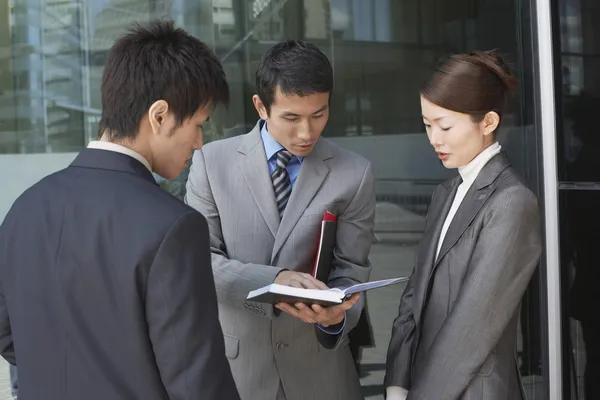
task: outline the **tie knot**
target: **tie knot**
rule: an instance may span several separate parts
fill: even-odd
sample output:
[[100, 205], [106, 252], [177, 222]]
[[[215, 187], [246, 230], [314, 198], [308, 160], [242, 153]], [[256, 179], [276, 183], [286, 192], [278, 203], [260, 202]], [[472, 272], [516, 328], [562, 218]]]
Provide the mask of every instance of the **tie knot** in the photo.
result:
[[276, 163], [278, 168], [286, 169], [287, 165], [293, 156], [289, 151], [285, 150], [280, 150], [277, 154], [277, 158]]

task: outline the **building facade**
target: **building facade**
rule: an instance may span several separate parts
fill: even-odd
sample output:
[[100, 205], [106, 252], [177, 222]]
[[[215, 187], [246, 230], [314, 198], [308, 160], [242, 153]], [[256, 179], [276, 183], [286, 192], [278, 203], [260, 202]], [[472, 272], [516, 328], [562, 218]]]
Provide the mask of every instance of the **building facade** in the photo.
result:
[[[374, 280], [409, 274], [431, 196], [436, 185], [457, 173], [443, 168], [431, 150], [421, 122], [418, 87], [425, 74], [443, 54], [496, 48], [508, 57], [521, 83], [504, 120], [498, 139], [541, 202], [544, 216], [545, 250], [543, 260], [531, 282], [521, 308], [518, 360], [529, 399], [585, 399], [584, 378], [585, 366], [598, 370], [598, 317], [593, 318], [593, 288], [599, 274], [592, 264], [600, 217], [600, 136], [594, 134], [595, 114], [600, 105], [600, 3], [596, 0], [111, 0], [0, 0], [0, 221], [20, 192], [44, 176], [66, 166], [87, 143], [97, 137], [100, 111], [100, 80], [108, 48], [133, 23], [166, 16], [213, 47], [225, 66], [233, 95], [229, 109], [217, 109], [205, 134], [205, 142], [248, 132], [258, 119], [251, 100], [254, 90], [254, 71], [262, 53], [274, 43], [287, 39], [307, 39], [325, 51], [334, 66], [335, 82], [330, 119], [323, 136], [368, 158], [374, 164], [377, 202], [374, 245], [371, 254]], [[363, 389], [366, 399], [381, 399], [385, 357], [393, 320], [403, 287], [389, 287], [368, 294], [368, 312], [375, 346], [363, 349], [361, 361]], [[175, 181], [161, 181], [164, 188], [180, 198], [185, 192], [186, 171]]]

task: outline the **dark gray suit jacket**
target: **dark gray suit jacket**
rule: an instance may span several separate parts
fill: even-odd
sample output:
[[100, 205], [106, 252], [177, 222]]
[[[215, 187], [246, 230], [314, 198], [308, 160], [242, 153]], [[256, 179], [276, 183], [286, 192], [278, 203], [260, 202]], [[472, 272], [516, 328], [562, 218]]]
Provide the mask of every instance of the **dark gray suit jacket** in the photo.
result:
[[398, 316], [394, 322], [392, 336], [388, 352], [385, 386], [400, 386], [409, 390], [409, 400], [515, 400], [521, 398], [521, 387], [515, 363], [518, 306], [541, 255], [541, 226], [537, 198], [520, 180], [504, 153], [499, 153], [486, 164], [467, 193], [448, 229], [438, 259], [434, 259], [444, 220], [448, 213], [460, 182], [460, 176], [439, 186], [434, 193], [427, 218], [425, 233], [418, 250], [415, 269], [402, 297]]
[[0, 228], [0, 350], [3, 357], [19, 368], [19, 400], [94, 400], [239, 399], [225, 354], [223, 335], [218, 321], [216, 293], [213, 279], [207, 222], [202, 215], [159, 188], [148, 170], [138, 161], [126, 155], [99, 149], [83, 150], [69, 167], [43, 179], [25, 192], [15, 203]]

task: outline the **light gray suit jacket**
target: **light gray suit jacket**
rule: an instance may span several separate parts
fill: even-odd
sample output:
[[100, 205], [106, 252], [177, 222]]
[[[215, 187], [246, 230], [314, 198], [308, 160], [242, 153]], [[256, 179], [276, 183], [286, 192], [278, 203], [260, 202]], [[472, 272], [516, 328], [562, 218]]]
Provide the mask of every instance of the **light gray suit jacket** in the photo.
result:
[[434, 259], [443, 224], [461, 181], [458, 177], [439, 186], [434, 193], [428, 214], [424, 236], [419, 245], [415, 269], [402, 297], [398, 316], [394, 322], [392, 336], [388, 352], [385, 386], [399, 386], [409, 389], [408, 400], [521, 400], [521, 387], [515, 361], [516, 351], [518, 306], [541, 255], [541, 226], [537, 198], [520, 180], [504, 153], [499, 153], [486, 164], [465, 196], [447, 232], [438, 259]]
[[314, 262], [323, 212], [330, 211], [338, 216], [337, 240], [329, 286], [344, 286], [368, 280], [371, 268], [368, 260], [373, 234], [375, 203], [374, 180], [370, 163], [362, 157], [320, 138], [311, 153], [304, 159], [283, 218], [280, 222], [260, 130], [259, 123], [249, 134], [212, 142], [195, 153], [187, 186], [186, 202], [207, 217], [211, 236], [212, 260], [219, 305], [219, 315], [225, 338], [226, 351], [242, 400], [270, 400], [276, 398], [281, 381], [287, 400], [320, 399], [361, 399], [360, 386], [348, 345], [347, 333], [356, 325], [363, 307], [363, 300], [347, 312], [344, 330], [341, 335], [328, 335], [312, 324], [307, 324], [284, 313], [274, 313], [273, 306], [245, 301], [249, 291], [273, 283], [277, 273], [284, 269], [310, 273]]

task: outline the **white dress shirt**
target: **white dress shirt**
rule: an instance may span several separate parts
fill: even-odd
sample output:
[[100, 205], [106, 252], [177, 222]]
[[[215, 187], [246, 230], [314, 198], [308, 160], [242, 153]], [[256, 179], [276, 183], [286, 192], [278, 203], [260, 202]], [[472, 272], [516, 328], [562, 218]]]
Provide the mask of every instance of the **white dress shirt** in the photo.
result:
[[129, 156], [135, 159], [141, 163], [152, 173], [152, 170], [149, 163], [145, 157], [133, 150], [124, 146], [115, 143], [103, 141], [92, 141], [88, 144], [87, 148], [106, 150], [124, 154]]
[[[476, 179], [478, 175], [485, 165], [496, 155], [501, 151], [501, 145], [495, 142], [476, 157], [466, 166], [457, 168], [462, 179], [462, 183], [460, 184], [448, 214], [445, 219], [437, 246], [436, 259], [439, 255], [445, 236], [452, 221], [466, 194]], [[406, 389], [395, 386], [389, 386], [386, 390], [388, 400], [406, 400], [408, 393]]]

